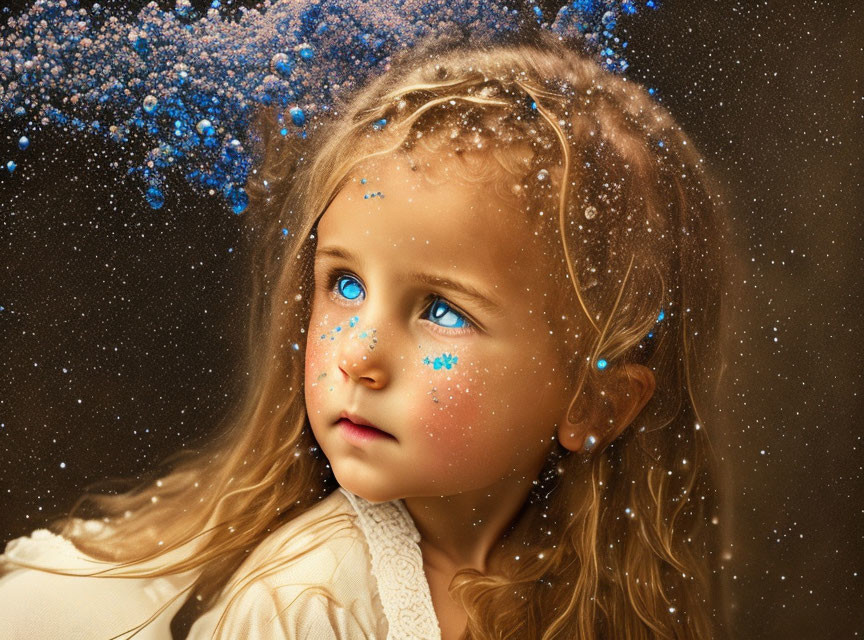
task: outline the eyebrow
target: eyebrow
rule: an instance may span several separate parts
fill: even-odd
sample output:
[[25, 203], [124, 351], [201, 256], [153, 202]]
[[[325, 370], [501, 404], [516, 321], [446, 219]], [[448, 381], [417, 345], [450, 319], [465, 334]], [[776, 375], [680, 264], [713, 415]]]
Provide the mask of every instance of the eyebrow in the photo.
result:
[[[472, 286], [439, 276], [421, 272], [408, 272], [407, 277], [431, 286], [435, 286], [458, 292], [473, 300], [486, 311], [498, 314], [502, 313], [501, 307], [485, 294]], [[353, 262], [357, 264], [362, 263], [353, 253], [338, 247], [323, 247], [316, 250], [316, 259], [320, 256], [328, 256]]]

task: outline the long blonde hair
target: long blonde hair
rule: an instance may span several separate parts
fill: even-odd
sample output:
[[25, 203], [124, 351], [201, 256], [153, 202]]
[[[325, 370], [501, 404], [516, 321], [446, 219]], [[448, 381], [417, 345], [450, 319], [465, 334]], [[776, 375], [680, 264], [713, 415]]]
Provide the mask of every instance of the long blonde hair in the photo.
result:
[[[88, 554], [134, 567], [205, 534], [208, 543], [196, 554], [137, 575], [152, 576], [200, 569], [192, 590], [207, 609], [247, 554], [282, 524], [309, 510], [338, 486], [312, 434], [304, 406], [304, 357], [310, 311], [316, 222], [359, 163], [372, 155], [447, 145], [455, 150], [486, 149], [497, 162], [498, 189], [535, 209], [549, 204], [546, 231], [563, 268], [555, 280], [570, 292], [558, 301], [555, 312], [583, 320], [565, 346], [572, 354], [570, 372], [585, 390], [600, 381], [599, 358], [611, 368], [630, 361], [650, 367], [657, 381], [655, 394], [630, 427], [586, 458], [574, 453], [555, 459], [555, 489], [522, 509], [516, 522], [493, 551], [486, 575], [467, 569], [456, 574], [449, 591], [468, 613], [467, 638], [719, 638], [728, 624], [720, 576], [723, 475], [708, 436], [722, 437], [721, 423], [704, 414], [713, 404], [722, 368], [718, 338], [727, 253], [725, 217], [700, 155], [672, 117], [637, 84], [606, 72], [574, 43], [540, 33], [511, 42], [478, 42], [466, 37], [440, 37], [395, 55], [386, 72], [358, 88], [345, 87], [343, 99], [311, 122], [307, 140], [282, 135], [283, 115], [262, 109], [254, 130], [262, 159], [251, 180], [247, 232], [251, 252], [246, 377], [240, 399], [209, 441], [168, 461], [170, 470], [121, 495], [87, 495], [75, 506], [73, 516], [92, 509], [110, 525], [100, 534], [89, 533], [72, 515], [54, 527]], [[518, 146], [531, 150], [522, 162], [510, 151]]]

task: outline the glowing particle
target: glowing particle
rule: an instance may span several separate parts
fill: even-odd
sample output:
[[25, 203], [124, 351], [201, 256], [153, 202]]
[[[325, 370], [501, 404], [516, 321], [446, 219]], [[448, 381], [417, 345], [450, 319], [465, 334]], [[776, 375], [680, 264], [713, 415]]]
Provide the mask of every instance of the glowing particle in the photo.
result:
[[25, 136], [21, 136], [18, 142], [19, 149], [24, 150], [28, 148], [30, 143], [29, 139]]
[[584, 214], [586, 219], [590, 220], [596, 217], [597, 213], [596, 207], [590, 205], [584, 209]]
[[304, 43], [297, 46], [296, 50], [303, 60], [311, 60], [314, 56], [314, 49], [309, 45]]
[[14, 171], [17, 166], [15, 162], [10, 160], [6, 165], [7, 170], [11, 173], [14, 172]]
[[197, 123], [196, 128], [199, 134], [203, 135], [208, 136], [215, 134], [215, 130], [210, 120], [203, 118]]
[[157, 210], [161, 208], [164, 204], [164, 195], [158, 187], [151, 187], [147, 190], [145, 198], [152, 209]]
[[542, 181], [546, 181], [549, 175], [549, 171], [545, 169], [541, 169], [537, 174], [537, 180]]
[[289, 233], [288, 229], [286, 228], [282, 228], [282, 234], [283, 236], [287, 236]]
[[158, 104], [158, 101], [156, 97], [152, 95], [149, 95], [144, 98], [143, 103], [143, 108], [146, 113], [151, 114], [155, 111]]
[[294, 65], [292, 61], [286, 53], [276, 53], [271, 59], [270, 65], [272, 71], [287, 78], [291, 73], [293, 71]]
[[607, 366], [607, 361], [604, 359], [599, 359], [596, 364], [597, 368], [601, 370], [605, 369]]
[[302, 109], [298, 107], [292, 107], [289, 112], [291, 116], [293, 123], [298, 126], [303, 126], [305, 123], [305, 115]]
[[238, 215], [242, 213], [247, 208], [249, 200], [248, 195], [244, 189], [240, 187], [232, 186], [226, 194], [229, 203], [234, 213]]

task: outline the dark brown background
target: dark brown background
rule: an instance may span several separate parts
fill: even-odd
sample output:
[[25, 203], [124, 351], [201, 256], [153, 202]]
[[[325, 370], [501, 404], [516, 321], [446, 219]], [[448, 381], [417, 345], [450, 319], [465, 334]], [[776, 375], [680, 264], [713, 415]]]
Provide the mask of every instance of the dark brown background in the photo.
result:
[[[730, 368], [724, 390], [731, 433], [723, 434], [718, 447], [734, 473], [734, 552], [730, 565], [737, 638], [854, 638], [864, 634], [862, 448], [861, 238], [864, 23], [856, 2], [735, 2], [664, 0], [657, 11], [643, 10], [629, 22], [629, 76], [652, 87], [699, 145], [732, 198], [734, 223], [747, 271], [732, 293], [736, 311], [728, 328]], [[246, 312], [240, 290], [242, 259], [237, 250], [241, 220], [176, 183], [163, 210], [149, 210], [135, 184], [124, 180], [123, 157], [116, 149], [53, 130], [36, 136], [23, 162], [12, 131], [0, 139], [1, 164], [14, 157], [20, 168], [0, 180], [1, 271], [0, 278], [0, 398], [0, 535], [4, 540], [27, 533], [67, 510], [85, 485], [108, 476], [137, 476], [169, 453], [204, 436], [236, 392], [238, 352]]]

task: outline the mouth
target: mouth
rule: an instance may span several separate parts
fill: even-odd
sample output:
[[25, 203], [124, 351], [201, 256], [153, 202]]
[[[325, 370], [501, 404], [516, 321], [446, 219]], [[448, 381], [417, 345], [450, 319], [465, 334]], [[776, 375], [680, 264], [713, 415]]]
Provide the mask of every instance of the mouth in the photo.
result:
[[367, 440], [378, 438], [396, 439], [392, 435], [380, 429], [361, 416], [343, 411], [336, 423], [347, 437], [351, 437], [352, 439]]

